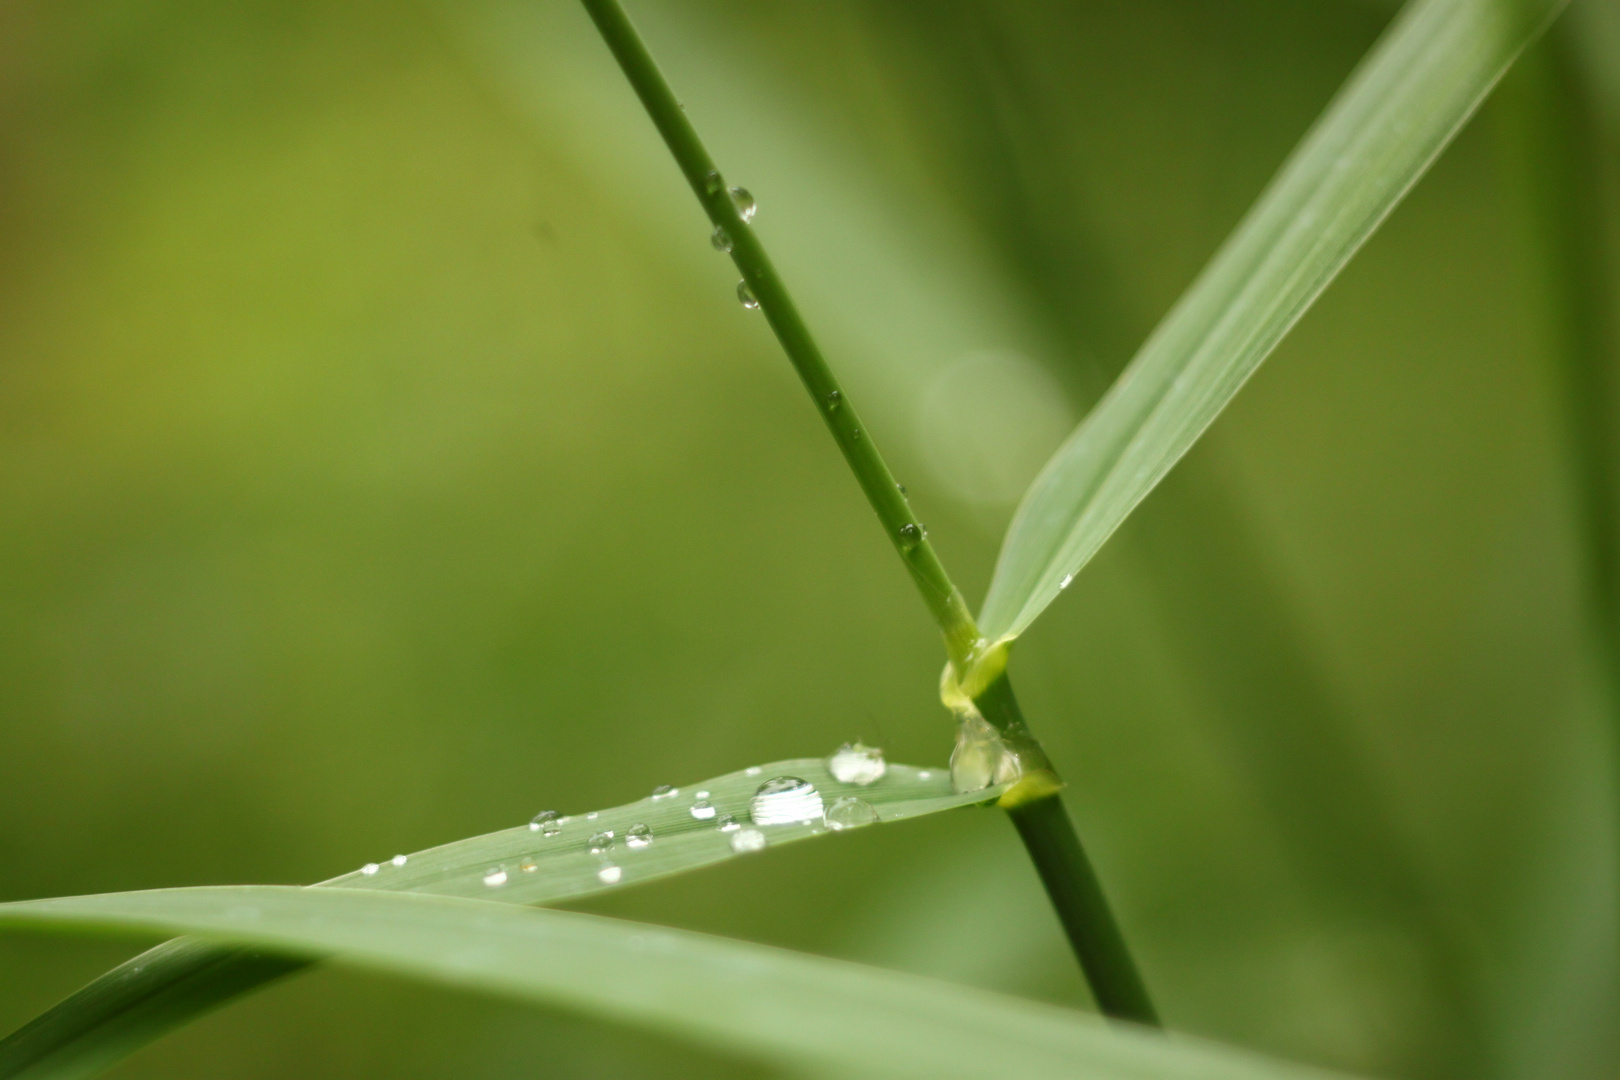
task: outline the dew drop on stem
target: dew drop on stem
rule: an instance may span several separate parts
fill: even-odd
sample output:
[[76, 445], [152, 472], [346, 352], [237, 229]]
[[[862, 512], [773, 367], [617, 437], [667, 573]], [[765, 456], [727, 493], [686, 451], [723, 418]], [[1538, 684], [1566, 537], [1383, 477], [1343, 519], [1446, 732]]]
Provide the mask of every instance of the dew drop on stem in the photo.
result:
[[758, 309], [760, 305], [758, 300], [749, 286], [746, 280], [739, 280], [736, 291], [739, 301], [745, 309], [752, 310]]
[[747, 189], [740, 187], [732, 187], [729, 193], [731, 201], [738, 215], [744, 223], [752, 222], [757, 209], [755, 199]]
[[716, 226], [711, 235], [711, 244], [718, 251], [724, 253], [731, 253], [733, 246], [732, 239], [723, 226]]

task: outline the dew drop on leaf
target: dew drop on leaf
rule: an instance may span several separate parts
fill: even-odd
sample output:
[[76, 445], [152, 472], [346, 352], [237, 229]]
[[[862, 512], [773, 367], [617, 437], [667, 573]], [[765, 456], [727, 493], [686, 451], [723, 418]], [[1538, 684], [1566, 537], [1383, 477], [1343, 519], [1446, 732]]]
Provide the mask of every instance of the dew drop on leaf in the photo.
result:
[[610, 849], [613, 845], [614, 836], [610, 830], [594, 834], [588, 839], [587, 846], [591, 853], [600, 854]]
[[763, 850], [767, 844], [767, 839], [764, 833], [756, 829], [750, 829], [739, 830], [731, 836], [730, 845], [733, 851], [739, 853], [751, 853]]
[[670, 785], [660, 785], [651, 792], [651, 799], [658, 800], [672, 797], [678, 794], [678, 790]]
[[625, 843], [631, 848], [637, 849], [647, 847], [653, 843], [653, 834], [650, 826], [644, 823], [638, 823], [630, 827], [625, 833]]
[[597, 876], [602, 883], [610, 885], [619, 883], [622, 878], [622, 868], [616, 865], [609, 864], [599, 869]]
[[398, 867], [403, 867], [408, 861], [408, 856], [401, 854], [396, 854], [390, 861], [393, 866]]
[[823, 817], [823, 802], [821, 794], [812, 784], [798, 777], [783, 776], [768, 780], [757, 789], [750, 806], [750, 816], [756, 825], [776, 825], [796, 823], [808, 824]]
[[536, 860], [532, 857], [525, 857], [519, 865], [519, 869], [525, 873], [533, 873], [537, 871], [539, 866]]
[[877, 823], [878, 815], [874, 808], [864, 800], [853, 796], [845, 796], [835, 800], [827, 810], [825, 818], [828, 828], [835, 830], [849, 829]]
[[867, 786], [882, 778], [888, 769], [881, 748], [869, 747], [858, 741], [844, 744], [828, 758], [826, 764], [829, 772], [841, 783]]
[[690, 808], [690, 813], [693, 818], [699, 820], [706, 820], [713, 819], [717, 812], [715, 807], [707, 800], [699, 799]]
[[496, 888], [506, 885], [509, 876], [504, 866], [497, 866], [486, 870], [482, 880], [485, 887]]
[[728, 833], [735, 832], [741, 827], [734, 817], [730, 815], [724, 815], [717, 820], [716, 825], [717, 830], [724, 833]]
[[530, 831], [542, 832], [547, 836], [553, 836], [561, 831], [560, 816], [559, 812], [554, 810], [546, 810], [534, 815], [529, 824]]
[[360, 868], [360, 873], [366, 876], [372, 876], [378, 873], [380, 868], [378, 864], [374, 863], [367, 863]]

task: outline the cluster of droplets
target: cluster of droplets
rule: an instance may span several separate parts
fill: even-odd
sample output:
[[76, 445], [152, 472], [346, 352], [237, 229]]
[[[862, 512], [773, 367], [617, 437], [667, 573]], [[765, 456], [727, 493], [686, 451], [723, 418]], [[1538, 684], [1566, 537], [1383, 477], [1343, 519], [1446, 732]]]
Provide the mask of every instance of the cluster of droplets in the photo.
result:
[[999, 732], [974, 709], [959, 712], [957, 741], [950, 760], [953, 789], [959, 793], [971, 793], [997, 784], [1013, 782], [1021, 775], [1022, 766], [1018, 753], [1006, 745]]
[[[374, 863], [365, 863], [359, 871], [363, 876], [370, 877], [377, 875], [383, 869], [382, 864]], [[400, 853], [387, 860], [387, 865], [397, 868], [405, 866], [408, 861], [408, 856]]]

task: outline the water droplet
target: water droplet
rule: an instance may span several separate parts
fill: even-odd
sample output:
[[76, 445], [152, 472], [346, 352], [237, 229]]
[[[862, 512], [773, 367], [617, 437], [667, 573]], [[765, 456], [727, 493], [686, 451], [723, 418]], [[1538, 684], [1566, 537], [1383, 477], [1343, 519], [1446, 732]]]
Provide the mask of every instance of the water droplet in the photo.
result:
[[694, 793], [694, 798], [699, 800], [711, 798], [711, 793], [706, 790], [699, 790]]
[[586, 820], [591, 820], [593, 821], [597, 819], [599, 815], [599, 812], [591, 812], [586, 815]]
[[951, 758], [951, 776], [954, 790], [961, 794], [979, 791], [993, 784], [1010, 782], [1019, 776], [1021, 770], [1017, 753], [1008, 748], [996, 729], [975, 712], [963, 712], [959, 717], [957, 742]]
[[828, 412], [835, 412], [841, 408], [843, 396], [840, 390], [835, 389], [829, 392], [826, 396], [826, 401]]
[[739, 300], [746, 309], [753, 310], [759, 308], [759, 302], [745, 280], [739, 280], [736, 291]]
[[496, 888], [505, 885], [508, 879], [508, 875], [504, 866], [497, 866], [486, 870], [482, 878], [483, 884], [487, 887]]
[[927, 770], [923, 770], [918, 772], [917, 776], [919, 780], [928, 780], [932, 778], [932, 772]]
[[733, 245], [732, 239], [723, 226], [716, 226], [711, 233], [711, 244], [718, 251], [724, 253], [731, 253]]
[[561, 831], [560, 814], [554, 810], [546, 810], [534, 815], [529, 824], [530, 831], [543, 832], [547, 836], [553, 836]]
[[899, 536], [902, 548], [908, 552], [917, 548], [926, 537], [927, 533], [925, 527], [918, 523], [906, 523], [899, 528]]
[[746, 775], [751, 777], [760, 775], [763, 767], [755, 766], [746, 768], [744, 771]]
[[1061, 580], [1058, 587], [1059, 587], [1060, 591], [1068, 588], [1075, 578], [1075, 573], [1070, 573]]
[[829, 772], [841, 783], [867, 786], [882, 778], [888, 769], [881, 748], [869, 747], [858, 741], [844, 744], [828, 758], [826, 764]]
[[826, 813], [826, 824], [830, 829], [839, 830], [854, 828], [877, 823], [879, 819], [876, 810], [862, 798], [846, 796], [837, 799], [831, 804]]
[[653, 841], [653, 834], [649, 825], [642, 823], [630, 826], [625, 835], [625, 842], [631, 848], [639, 849], [651, 845]]
[[393, 866], [398, 867], [403, 867], [408, 861], [408, 856], [401, 854], [396, 854], [390, 861]]
[[725, 833], [736, 832], [741, 826], [732, 815], [724, 815], [718, 819], [716, 826], [719, 831]]
[[896, 482], [896, 487], [900, 493], [904, 496], [908, 494], [907, 489], [903, 483]]
[[796, 823], [810, 823], [823, 817], [823, 799], [817, 789], [809, 782], [797, 777], [781, 776], [767, 781], [758, 788], [750, 806], [751, 818], [757, 825], [778, 825]]
[[594, 834], [588, 839], [587, 846], [591, 853], [600, 854], [610, 849], [613, 845], [614, 836], [610, 830]]
[[752, 221], [756, 213], [757, 207], [754, 197], [743, 187], [732, 187], [729, 192], [732, 203], [739, 217], [746, 223]]
[[705, 192], [709, 195], [714, 195], [719, 193], [723, 189], [724, 185], [720, 172], [712, 170], [706, 174], [704, 184]]
[[708, 820], [714, 818], [717, 812], [715, 807], [707, 800], [697, 800], [690, 808], [690, 813], [693, 818], [699, 820]]
[[366, 876], [372, 876], [378, 873], [380, 868], [378, 864], [374, 863], [367, 863], [360, 868], [360, 872]]
[[751, 853], [763, 850], [767, 844], [767, 839], [764, 833], [756, 829], [749, 828], [738, 831], [733, 834], [730, 841], [730, 845], [733, 851], [739, 853]]
[[679, 793], [677, 789], [669, 785], [660, 785], [651, 792], [651, 799], [658, 800], [673, 797]]
[[525, 857], [519, 865], [519, 869], [525, 873], [533, 873], [537, 871], [539, 867], [537, 861], [532, 857]]
[[598, 871], [597, 876], [602, 883], [610, 885], [619, 883], [623, 873], [622, 868], [616, 865], [605, 865]]

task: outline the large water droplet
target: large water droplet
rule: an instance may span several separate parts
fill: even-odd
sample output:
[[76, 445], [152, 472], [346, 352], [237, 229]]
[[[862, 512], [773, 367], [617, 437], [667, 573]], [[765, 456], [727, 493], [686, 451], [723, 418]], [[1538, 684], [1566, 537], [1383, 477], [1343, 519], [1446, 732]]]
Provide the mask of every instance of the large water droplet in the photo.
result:
[[741, 826], [732, 815], [724, 815], [717, 820], [715, 828], [724, 833], [736, 832]]
[[590, 852], [594, 854], [599, 854], [607, 851], [613, 846], [614, 836], [611, 831], [604, 831], [592, 835], [588, 840], [587, 845]]
[[729, 192], [731, 201], [738, 215], [745, 223], [751, 222], [755, 215], [757, 208], [755, 199], [747, 189], [740, 187], [732, 187]]
[[390, 861], [393, 866], [398, 867], [403, 867], [408, 861], [408, 856], [401, 854], [396, 854]]
[[699, 799], [690, 808], [690, 813], [693, 818], [699, 820], [710, 820], [716, 816], [717, 811], [710, 801]]
[[509, 877], [504, 866], [497, 866], [487, 869], [481, 880], [486, 887], [497, 888], [505, 885]]
[[619, 883], [623, 873], [622, 868], [616, 865], [606, 865], [599, 869], [597, 876], [602, 883], [610, 885]]
[[366, 876], [372, 876], [378, 873], [380, 868], [378, 864], [374, 863], [367, 863], [360, 868], [360, 872]]
[[630, 826], [625, 835], [625, 842], [631, 848], [645, 848], [653, 843], [653, 834], [649, 825], [642, 823]]
[[651, 792], [651, 799], [658, 800], [672, 797], [678, 794], [678, 789], [668, 785], [660, 785]]
[[547, 836], [557, 835], [561, 830], [561, 816], [557, 810], [546, 810], [534, 815], [529, 824], [530, 831], [542, 832]]
[[951, 776], [954, 789], [961, 794], [979, 791], [993, 784], [1004, 783], [1017, 779], [1021, 771], [1018, 755], [1007, 747], [996, 729], [976, 713], [966, 712], [959, 716], [957, 743], [951, 757]]
[[825, 819], [828, 827], [834, 830], [849, 829], [876, 823], [879, 819], [876, 810], [866, 801], [854, 796], [845, 796], [835, 800], [826, 811]]
[[759, 302], [745, 280], [739, 280], [736, 291], [739, 301], [746, 309], [752, 310], [760, 308]]
[[768, 780], [758, 788], [750, 806], [751, 819], [757, 825], [776, 825], [796, 823], [810, 823], [823, 817], [823, 799], [817, 789], [809, 782], [797, 777], [783, 776]]
[[748, 828], [736, 832], [731, 836], [730, 845], [734, 852], [743, 853], [757, 852], [764, 849], [768, 842], [764, 833], [756, 829]]
[[716, 226], [711, 233], [711, 244], [718, 251], [725, 253], [731, 253], [733, 246], [732, 239], [723, 226]]
[[882, 778], [888, 769], [881, 749], [867, 746], [858, 741], [852, 744], [846, 742], [826, 760], [827, 768], [834, 778], [842, 783], [867, 786]]

